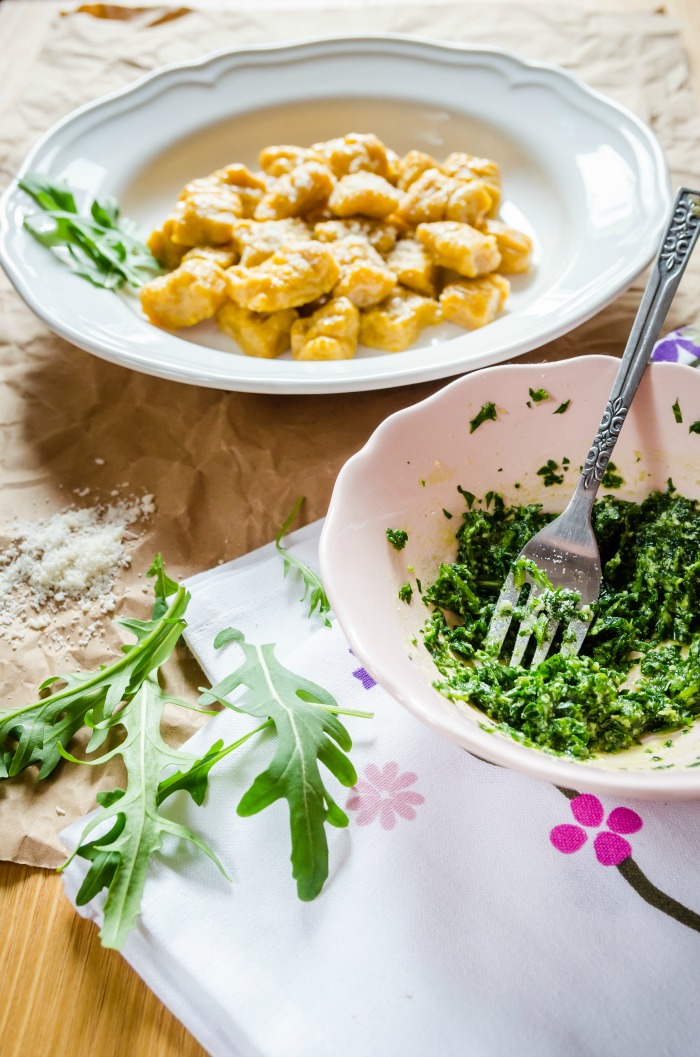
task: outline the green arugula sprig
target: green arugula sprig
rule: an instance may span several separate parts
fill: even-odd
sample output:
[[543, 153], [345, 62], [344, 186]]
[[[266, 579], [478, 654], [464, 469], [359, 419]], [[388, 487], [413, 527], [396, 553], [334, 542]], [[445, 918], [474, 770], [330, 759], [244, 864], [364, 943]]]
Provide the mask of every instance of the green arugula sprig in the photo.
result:
[[291, 569], [296, 571], [301, 578], [304, 590], [300, 601], [309, 600], [309, 618], [316, 612], [323, 621], [326, 627], [330, 627], [331, 623], [327, 616], [331, 607], [322, 582], [318, 574], [299, 559], [293, 555], [283, 546], [281, 541], [296, 518], [302, 505], [305, 500], [305, 496], [299, 496], [296, 501], [289, 515], [280, 529], [275, 539], [275, 544], [277, 551], [283, 559], [285, 578]]
[[[159, 795], [162, 772], [167, 765], [189, 766], [188, 770], [180, 771], [177, 788], [186, 789], [200, 804], [206, 789], [206, 777], [223, 743], [216, 743], [203, 759], [169, 746], [161, 736], [162, 711], [167, 697], [162, 691], [155, 676], [148, 676], [134, 697], [119, 713], [119, 721], [126, 730], [126, 738], [117, 747], [93, 761], [78, 760], [62, 749], [62, 755], [74, 763], [101, 765], [115, 756], [120, 755], [127, 771], [127, 788], [97, 795], [101, 809], [85, 827], [78, 846], [61, 870], [78, 854], [91, 862], [76, 899], [77, 905], [84, 905], [103, 889], [108, 889], [100, 938], [105, 947], [119, 949], [138, 916], [149, 860], [161, 848], [164, 837], [168, 834], [192, 843], [209, 856], [226, 877], [226, 872], [214, 853], [204, 840], [187, 827], [160, 814], [157, 808], [164, 798]], [[111, 824], [107, 832], [90, 842], [85, 840], [96, 828]], [[186, 780], [190, 770], [197, 770], [191, 784]], [[175, 792], [175, 783], [168, 791]]]
[[[350, 787], [358, 780], [355, 770], [347, 754], [352, 745], [349, 734], [333, 713], [371, 718], [371, 713], [342, 710], [329, 692], [317, 684], [289, 670], [276, 658], [273, 644], [256, 645], [248, 643], [240, 631], [230, 628], [219, 633], [214, 644], [216, 649], [235, 641], [243, 652], [243, 661], [232, 673], [202, 695], [199, 702], [206, 707], [216, 701], [273, 725], [276, 737], [274, 754], [266, 770], [257, 777], [238, 805], [238, 814], [246, 817], [256, 814], [283, 797], [288, 802], [292, 845], [291, 858], [293, 875], [300, 900], [311, 900], [319, 894], [328, 875], [328, 846], [325, 828], [326, 823], [339, 828], [347, 826], [349, 818], [335, 802], [323, 783], [318, 763], [323, 764], [343, 786]], [[242, 686], [251, 691], [231, 704], [225, 698]]]
[[134, 235], [133, 224], [121, 218], [116, 199], [108, 197], [101, 201], [93, 200], [88, 215], [79, 212], [74, 195], [66, 185], [53, 184], [41, 173], [30, 173], [19, 180], [19, 185], [41, 208], [42, 212], [25, 215], [23, 225], [35, 239], [52, 252], [75, 273], [98, 287], [114, 290], [126, 285], [138, 288], [160, 270], [160, 265], [148, 248]]
[[[40, 764], [39, 777], [44, 778], [54, 770], [61, 757], [61, 752], [82, 726], [93, 728], [88, 750], [92, 752], [102, 744], [115, 721], [115, 711], [122, 702], [128, 702], [138, 691], [143, 683], [171, 654], [185, 627], [183, 616], [189, 600], [188, 592], [166, 576], [161, 555], [157, 555], [147, 575], [155, 578], [155, 618], [149, 621], [126, 619], [113, 622], [135, 636], [136, 642], [122, 646], [122, 656], [94, 672], [78, 672], [54, 676], [41, 683], [40, 690], [47, 689], [60, 680], [65, 686], [32, 704], [0, 714], [0, 778], [12, 777], [31, 764]], [[169, 595], [173, 596], [169, 605], [166, 600]]]
[[[151, 621], [124, 619], [114, 623], [135, 636], [135, 642], [123, 646], [120, 658], [94, 672], [81, 672], [46, 680], [45, 689], [61, 678], [65, 687], [29, 706], [0, 715], [0, 777], [9, 777], [33, 763], [40, 765], [39, 778], [46, 777], [62, 758], [76, 764], [98, 766], [119, 755], [126, 769], [126, 787], [97, 794], [99, 809], [88, 823], [69, 862], [77, 855], [90, 863], [76, 900], [82, 906], [106, 888], [103, 925], [100, 935], [104, 946], [119, 949], [138, 916], [148, 865], [167, 835], [195, 844], [226, 873], [211, 848], [194, 831], [160, 813], [163, 803], [177, 791], [186, 792], [197, 806], [204, 804], [211, 768], [263, 730], [273, 728], [277, 740], [273, 759], [241, 799], [237, 812], [243, 816], [255, 814], [282, 797], [289, 803], [293, 872], [300, 898], [308, 900], [319, 894], [328, 875], [328, 845], [324, 825], [345, 826], [349, 819], [327, 791], [318, 765], [323, 764], [343, 786], [353, 786], [357, 775], [347, 755], [352, 741], [335, 714], [371, 718], [371, 713], [341, 709], [328, 691], [284, 667], [274, 655], [274, 645], [249, 645], [241, 633], [229, 628], [217, 636], [215, 647], [236, 640], [243, 651], [243, 664], [211, 690], [203, 690], [200, 702], [205, 706], [217, 702], [263, 721], [227, 746], [219, 739], [201, 757], [170, 746], [160, 733], [164, 703], [193, 707], [161, 690], [158, 671], [172, 653], [184, 629], [189, 593], [167, 576], [160, 554], [147, 572], [154, 580], [155, 601]], [[79, 760], [67, 750], [68, 742], [83, 726], [93, 730], [86, 754], [96, 751], [113, 728], [121, 727], [123, 741], [96, 758]], [[250, 691], [233, 705], [224, 697], [244, 686]], [[165, 768], [178, 769], [164, 777]]]

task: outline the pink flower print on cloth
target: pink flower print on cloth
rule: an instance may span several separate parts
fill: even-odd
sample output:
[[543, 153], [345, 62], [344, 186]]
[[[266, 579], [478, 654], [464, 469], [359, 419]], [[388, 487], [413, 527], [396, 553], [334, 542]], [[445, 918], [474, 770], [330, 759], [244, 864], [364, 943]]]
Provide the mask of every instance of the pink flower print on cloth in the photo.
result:
[[397, 816], [408, 821], [416, 819], [415, 808], [424, 803], [424, 797], [419, 793], [409, 788], [417, 781], [417, 775], [410, 771], [400, 773], [398, 764], [391, 760], [381, 769], [375, 764], [369, 764], [364, 771], [364, 778], [360, 779], [352, 789], [352, 793], [347, 802], [348, 810], [357, 812], [356, 820], [358, 825], [370, 825], [378, 816], [382, 829], [389, 830], [396, 826]]
[[[604, 866], [617, 866], [632, 855], [632, 847], [624, 835], [630, 835], [639, 831], [643, 825], [643, 820], [637, 813], [626, 807], [617, 807], [609, 813], [606, 824], [608, 828], [598, 833], [593, 841], [596, 858]], [[576, 853], [588, 840], [588, 834], [583, 827], [597, 829], [602, 825], [605, 813], [602, 803], [596, 796], [589, 794], [579, 794], [570, 801], [571, 812], [579, 825], [563, 824], [555, 826], [550, 833], [550, 841], [556, 849], [564, 854]]]

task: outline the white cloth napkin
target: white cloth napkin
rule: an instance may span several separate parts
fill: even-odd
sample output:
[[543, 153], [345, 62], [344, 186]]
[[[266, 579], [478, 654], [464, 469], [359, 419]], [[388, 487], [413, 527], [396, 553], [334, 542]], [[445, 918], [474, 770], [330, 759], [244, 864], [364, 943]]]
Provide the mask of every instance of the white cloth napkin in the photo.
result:
[[[291, 874], [286, 803], [280, 802], [256, 817], [239, 818], [235, 809], [242, 794], [269, 757], [271, 741], [250, 742], [212, 772], [206, 809], [198, 809], [182, 794], [170, 801], [169, 813], [204, 835], [233, 879], [228, 884], [205, 857], [187, 848], [168, 849], [150, 869], [140, 921], [123, 949], [127, 961], [214, 1057], [686, 1057], [700, 1052], [700, 1006], [697, 996], [700, 955], [700, 896], [700, 805], [570, 798], [554, 787], [481, 762], [424, 727], [375, 685], [350, 651], [338, 626], [328, 629], [305, 616], [298, 580], [283, 580], [280, 558], [271, 546], [191, 579], [188, 641], [212, 682], [236, 667], [238, 645], [214, 652], [212, 638], [223, 626], [239, 627], [251, 642], [277, 642], [286, 665], [327, 687], [348, 708], [374, 710], [374, 720], [344, 719], [355, 743], [352, 756], [360, 778], [355, 791], [343, 790], [330, 775], [328, 785], [351, 817], [349, 828], [329, 832], [331, 875], [321, 896], [311, 904], [298, 901]], [[248, 719], [228, 711], [212, 719], [188, 744], [200, 753], [217, 739], [235, 740]], [[318, 523], [292, 536], [294, 552], [312, 565], [317, 564]], [[76, 859], [65, 875], [67, 893], [73, 900], [86, 866]], [[83, 829], [80, 822], [65, 832], [72, 848]], [[100, 921], [99, 900], [79, 912]], [[630, 848], [632, 857], [614, 864]]]

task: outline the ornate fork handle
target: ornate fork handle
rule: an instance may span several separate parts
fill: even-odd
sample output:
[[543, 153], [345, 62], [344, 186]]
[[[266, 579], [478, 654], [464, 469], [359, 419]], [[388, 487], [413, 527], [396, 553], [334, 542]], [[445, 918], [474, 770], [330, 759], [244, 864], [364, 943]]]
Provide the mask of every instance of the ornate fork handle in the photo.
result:
[[638, 387], [669, 308], [700, 232], [700, 192], [681, 187], [677, 195], [672, 216], [661, 248], [655, 262], [629, 337], [621, 363], [599, 427], [585, 461], [575, 494], [579, 500], [584, 496], [588, 504], [592, 504], [629, 409], [633, 397]]

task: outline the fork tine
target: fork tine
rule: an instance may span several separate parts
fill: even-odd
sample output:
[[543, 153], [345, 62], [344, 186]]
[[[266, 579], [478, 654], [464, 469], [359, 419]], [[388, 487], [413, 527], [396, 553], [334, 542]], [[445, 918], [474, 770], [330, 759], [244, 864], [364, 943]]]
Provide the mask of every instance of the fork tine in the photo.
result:
[[510, 626], [513, 614], [513, 608], [517, 602], [521, 589], [515, 587], [514, 576], [512, 570], [506, 577], [494, 609], [484, 647], [495, 656], [499, 654]]
[[546, 658], [559, 625], [559, 621], [553, 618], [548, 621], [546, 634], [541, 644], [537, 646], [530, 667], [534, 669]]
[[590, 626], [589, 621], [574, 617], [570, 622], [567, 628], [560, 652], [565, 657], [569, 657], [576, 656], [580, 650]]
[[[523, 619], [518, 633], [509, 664], [512, 668], [520, 664], [528, 646], [537, 614], [537, 609], [534, 607], [532, 612], [528, 618]], [[534, 584], [532, 584], [528, 576], [528, 580], [531, 584], [531, 590], [528, 602], [532, 603], [538, 600], [542, 593], [542, 588]]]

